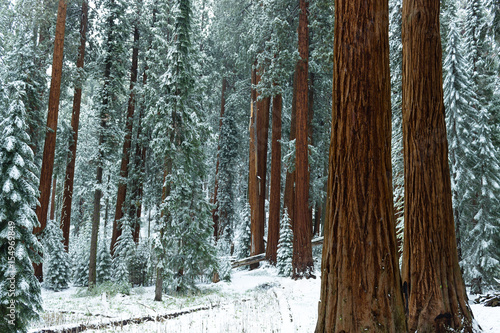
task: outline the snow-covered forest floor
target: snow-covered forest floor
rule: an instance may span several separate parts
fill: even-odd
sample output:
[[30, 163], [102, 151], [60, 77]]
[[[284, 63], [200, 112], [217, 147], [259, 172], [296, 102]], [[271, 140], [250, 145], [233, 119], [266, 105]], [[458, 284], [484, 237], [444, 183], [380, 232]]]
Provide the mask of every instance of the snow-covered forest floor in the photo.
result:
[[[86, 288], [73, 287], [61, 292], [42, 290], [44, 311], [42, 315], [43, 321], [33, 323], [30, 332], [36, 332], [43, 328], [60, 329], [81, 325], [104, 324], [102, 328], [88, 332], [166, 332], [170, 333], [181, 332], [246, 332], [250, 333], [277, 332], [314, 332], [320, 288], [319, 270], [316, 279], [294, 281], [277, 275], [276, 268], [264, 267], [251, 271], [233, 271], [232, 282], [220, 282], [216, 284], [201, 284], [198, 291], [186, 296], [172, 296], [164, 295], [162, 302], [154, 302], [154, 287], [132, 288], [129, 295], [118, 293], [114, 295], [89, 295], [85, 293]], [[477, 321], [485, 332], [500, 332], [500, 307], [487, 307], [471, 302], [471, 307]], [[124, 325], [104, 325], [108, 323], [131, 318], [164, 316], [171, 313], [171, 318]]]

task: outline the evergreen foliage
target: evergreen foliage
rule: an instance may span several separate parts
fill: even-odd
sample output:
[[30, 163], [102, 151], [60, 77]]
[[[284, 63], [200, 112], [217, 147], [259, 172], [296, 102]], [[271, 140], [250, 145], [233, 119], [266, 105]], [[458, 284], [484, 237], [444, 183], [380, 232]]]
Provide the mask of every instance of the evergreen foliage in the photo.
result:
[[97, 284], [101, 284], [103, 283], [110, 282], [112, 277], [112, 260], [111, 255], [109, 250], [109, 246], [105, 240], [105, 237], [103, 237], [100, 242], [97, 255], [96, 279]]
[[241, 211], [239, 215], [239, 225], [235, 249], [235, 254], [238, 259], [247, 258], [250, 254], [251, 237], [250, 222], [251, 224], [250, 215], [250, 207], [248, 201], [244, 207]]
[[132, 237], [132, 229], [127, 219], [123, 218], [121, 221], [121, 225], [122, 232], [118, 239], [115, 247], [115, 251], [113, 261], [113, 280], [118, 283], [128, 283], [130, 278], [130, 273], [129, 269], [130, 261], [133, 256], [135, 249], [135, 244]]
[[62, 231], [58, 224], [55, 220], [49, 220], [46, 228], [44, 232], [44, 253], [46, 253], [44, 279], [44, 287], [56, 291], [60, 291], [68, 288], [68, 284], [71, 278], [70, 275], [71, 271], [69, 254], [64, 250]]
[[35, 175], [37, 169], [33, 162], [33, 152], [29, 146], [30, 138], [27, 132], [26, 109], [21, 97], [26, 93], [26, 87], [22, 81], [5, 82], [0, 91], [0, 104], [5, 116], [0, 122], [0, 248], [0, 332], [25, 332], [30, 321], [38, 319], [41, 308], [41, 294], [40, 285], [34, 275], [32, 262], [40, 262], [40, 255], [42, 248], [38, 240], [32, 233], [33, 228], [39, 225], [34, 209], [37, 203], [38, 195], [37, 187], [38, 179]]
[[280, 275], [288, 277], [292, 276], [293, 269], [292, 265], [293, 249], [293, 233], [288, 214], [287, 210], [285, 209], [280, 225], [280, 236], [278, 244], [277, 261], [276, 266]]
[[70, 253], [72, 258], [73, 266], [73, 282], [75, 286], [83, 287], [88, 286], [89, 268], [90, 244], [90, 226], [88, 222], [82, 229], [79, 234], [70, 244], [71, 249]]

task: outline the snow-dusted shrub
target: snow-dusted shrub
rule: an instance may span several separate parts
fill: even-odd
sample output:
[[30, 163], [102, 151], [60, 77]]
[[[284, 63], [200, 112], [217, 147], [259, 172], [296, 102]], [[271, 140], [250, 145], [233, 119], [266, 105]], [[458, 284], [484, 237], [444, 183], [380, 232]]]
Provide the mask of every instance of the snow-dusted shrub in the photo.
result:
[[68, 283], [70, 280], [70, 259], [68, 253], [65, 251], [63, 243], [63, 236], [62, 231], [58, 224], [55, 220], [49, 220], [46, 228], [44, 232], [44, 253], [46, 253], [46, 261], [44, 279], [44, 286], [49, 289], [56, 291], [59, 291], [68, 288]]

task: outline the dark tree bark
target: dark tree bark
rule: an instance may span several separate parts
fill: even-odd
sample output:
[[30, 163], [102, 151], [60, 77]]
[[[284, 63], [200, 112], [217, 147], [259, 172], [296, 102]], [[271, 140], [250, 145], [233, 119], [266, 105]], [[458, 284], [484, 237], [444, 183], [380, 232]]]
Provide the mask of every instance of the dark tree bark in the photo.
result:
[[[47, 121], [47, 126], [40, 177], [40, 196], [39, 200], [40, 204], [36, 209], [36, 214], [41, 227], [34, 228], [33, 233], [37, 236], [46, 228], [48, 209], [50, 199], [51, 185], [55, 153], [56, 136], [62, 73], [64, 44], [64, 40], [66, 13], [67, 4], [65, 0], [60, 0], [58, 6], [58, 10], [54, 46], [51, 83], [49, 97]], [[34, 265], [35, 276], [41, 281], [43, 281], [42, 263]]]
[[458, 261], [453, 215], [443, 94], [442, 75], [442, 54], [439, 19], [440, 0], [404, 0], [403, 5], [403, 24], [402, 28], [403, 50], [403, 125], [405, 192], [405, 208], [404, 215], [405, 223], [402, 278], [407, 300], [409, 331], [422, 333], [455, 330], [463, 332], [472, 332], [472, 315], [468, 306], [467, 296]]
[[325, 238], [322, 261], [322, 277], [318, 319], [316, 332], [407, 332], [396, 248], [395, 222], [393, 206], [391, 170], [391, 119], [388, 30], [388, 2], [384, 0], [336, 0], [335, 5], [335, 28], [332, 130], [329, 165], [327, 222], [325, 226]]
[[[79, 122], [81, 102], [82, 92], [82, 82], [78, 82], [74, 92], [71, 125], [73, 133], [72, 138], [69, 144], [69, 152], [68, 156], [69, 162], [66, 167], [62, 208], [61, 217], [61, 227], [63, 232], [64, 244], [67, 253], [69, 249], [69, 240], [72, 202], [76, 155], [78, 136]], [[82, 2], [80, 29], [80, 42], [78, 59], [76, 64], [78, 69], [82, 69], [84, 65], [84, 61], [86, 40], [86, 36], [88, 17], [88, 4], [86, 0]]]
[[[266, 97], [259, 99], [259, 93], [252, 86], [252, 100], [250, 130], [250, 149], [249, 196], [251, 215], [251, 244], [250, 255], [260, 254], [265, 252], [264, 238], [265, 216], [265, 199], [267, 156], [267, 147], [269, 120], [270, 97]], [[260, 80], [260, 76], [255, 68], [252, 72], [252, 79], [253, 85], [257, 85]], [[258, 268], [259, 264], [250, 265], [250, 269]]]
[[296, 155], [295, 168], [296, 172], [295, 201], [295, 220], [293, 224], [293, 237], [294, 241], [292, 266], [293, 264], [293, 278], [312, 277], [313, 265], [311, 239], [312, 233], [311, 216], [311, 212], [309, 208], [309, 178], [308, 147], [308, 115], [309, 111], [308, 102], [308, 66], [309, 50], [308, 9], [308, 1], [304, 0], [300, 0], [299, 29], [299, 54], [301, 58], [298, 62], [297, 67], [296, 124]]
[[118, 187], [116, 210], [115, 211], [115, 218], [113, 224], [113, 229], [110, 248], [111, 255], [114, 255], [114, 250], [116, 242], [122, 231], [121, 223], [120, 221], [124, 215], [124, 205], [126, 197], [128, 176], [131, 148], [132, 129], [133, 125], [135, 108], [135, 91], [134, 89], [137, 82], [138, 70], [138, 54], [139, 32], [137, 24], [134, 29], [134, 40], [132, 56], [131, 76], [130, 83], [130, 93], [128, 103], [126, 131], [123, 145], [121, 166], [120, 171], [120, 179]]
[[[218, 184], [219, 166], [220, 162], [219, 158], [220, 148], [220, 143], [218, 146], [217, 152], [216, 171], [215, 180], [214, 193], [212, 202], [215, 206], [212, 212], [213, 223], [214, 229], [214, 237], [216, 241], [218, 240], [221, 235], [223, 231], [219, 230], [219, 218], [218, 211], [219, 206], [217, 198], [218, 196]], [[222, 121], [224, 116], [225, 110], [225, 94], [227, 86], [227, 81], [224, 76], [222, 80], [221, 97], [221, 110], [219, 120], [219, 133], [221, 133], [222, 125]], [[220, 142], [220, 136], [219, 139]]]
[[282, 121], [281, 117], [282, 109], [282, 95], [280, 94], [273, 97], [272, 104], [272, 143], [271, 172], [269, 208], [268, 234], [266, 252], [266, 258], [270, 263], [275, 264], [277, 257], [277, 249], [279, 237], [280, 221], [281, 182], [281, 145], [279, 141], [281, 140], [281, 129]]

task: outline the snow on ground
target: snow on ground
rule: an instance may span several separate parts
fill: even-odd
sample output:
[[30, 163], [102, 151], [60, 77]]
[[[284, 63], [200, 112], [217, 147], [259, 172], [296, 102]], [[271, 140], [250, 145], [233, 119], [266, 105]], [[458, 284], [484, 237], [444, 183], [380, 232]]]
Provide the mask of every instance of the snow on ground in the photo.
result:
[[[200, 285], [200, 290], [191, 296], [169, 296], [165, 295], [162, 302], [154, 302], [154, 287], [140, 288], [133, 288], [130, 295], [118, 295], [79, 296], [84, 288], [71, 288], [62, 292], [42, 291], [45, 311], [42, 315], [44, 321], [33, 324], [32, 331], [46, 327], [56, 327], [60, 328], [93, 323], [105, 323], [122, 319], [161, 315], [204, 306], [209, 309], [186, 313], [174, 318], [128, 325], [121, 327], [111, 326], [98, 330], [89, 330], [89, 332], [138, 332], [142, 333], [157, 332], [180, 333], [193, 332], [198, 333], [241, 332], [254, 333], [281, 332], [285, 333], [300, 332], [313, 332], [316, 323], [320, 284], [320, 278], [296, 281], [278, 276], [274, 268], [266, 266], [252, 271], [233, 271], [232, 281]], [[471, 305], [475, 318], [485, 332], [500, 332], [500, 307], [490, 308], [475, 304]]]

